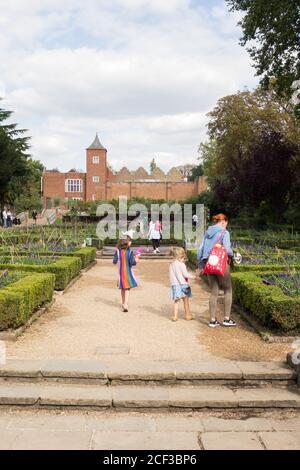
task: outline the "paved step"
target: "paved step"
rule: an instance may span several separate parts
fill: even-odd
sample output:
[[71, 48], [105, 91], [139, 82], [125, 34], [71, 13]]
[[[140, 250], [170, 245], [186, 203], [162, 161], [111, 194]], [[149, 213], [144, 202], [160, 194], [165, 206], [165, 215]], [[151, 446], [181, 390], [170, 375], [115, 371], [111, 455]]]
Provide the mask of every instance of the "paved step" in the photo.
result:
[[249, 389], [245, 388], [233, 389], [226, 387], [217, 387], [211, 388], [195, 386], [183, 387], [128, 386], [83, 385], [51, 384], [25, 384], [8, 383], [0, 385], [0, 407], [47, 407], [62, 408], [66, 407], [87, 408], [116, 408], [120, 410], [161, 409], [175, 410], [198, 409], [231, 409], [236, 410], [247, 409], [300, 409], [300, 393], [296, 390], [288, 390], [272, 388], [268, 389]]
[[28, 383], [51, 382], [56, 381], [69, 383], [98, 384], [129, 384], [136, 385], [143, 384], [172, 385], [176, 386], [195, 385], [211, 386], [222, 385], [245, 387], [260, 387], [272, 385], [285, 387], [296, 384], [296, 372], [285, 363], [269, 362], [223, 362], [185, 363], [161, 361], [140, 361], [132, 359], [123, 359], [109, 362], [105, 361], [61, 360], [47, 360], [43, 361], [31, 360], [9, 360], [6, 365], [0, 368], [0, 384], [7, 380], [14, 381], [24, 381]]
[[[163, 253], [159, 254], [154, 254], [148, 253], [150, 254], [144, 254], [140, 255], [140, 259], [144, 260], [148, 259], [157, 260], [171, 260], [173, 259], [172, 256]], [[97, 253], [97, 258], [100, 259], [112, 259], [113, 257], [113, 253]]]

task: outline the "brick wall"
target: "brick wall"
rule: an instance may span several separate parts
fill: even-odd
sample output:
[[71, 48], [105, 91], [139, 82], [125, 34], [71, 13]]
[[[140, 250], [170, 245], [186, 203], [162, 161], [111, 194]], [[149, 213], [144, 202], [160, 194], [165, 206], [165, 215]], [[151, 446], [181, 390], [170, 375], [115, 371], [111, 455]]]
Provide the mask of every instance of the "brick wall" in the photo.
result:
[[[140, 197], [152, 199], [177, 200], [177, 201], [198, 195], [198, 182], [188, 183], [184, 182], [180, 183], [175, 182], [167, 183], [161, 182], [157, 183], [147, 182], [140, 183], [140, 182], [113, 182], [107, 184], [107, 200], [116, 199], [120, 196], [127, 196], [128, 198], [135, 197]], [[204, 182], [201, 182], [202, 186], [204, 187]]]
[[[82, 198], [84, 201], [86, 197], [86, 177], [85, 173], [74, 172], [64, 173], [49, 171], [45, 171], [43, 174], [42, 194], [44, 207], [49, 206], [51, 200], [58, 197], [63, 205], [66, 198]], [[65, 183], [67, 179], [78, 179], [82, 180], [82, 193], [69, 193], [65, 191]]]
[[[85, 181], [85, 174], [75, 172], [69, 173], [45, 172], [43, 178], [43, 201], [45, 207], [47, 198], [51, 199], [59, 197], [62, 203], [67, 198], [80, 197], [84, 200], [93, 201], [93, 193], [96, 200], [107, 200], [116, 199], [120, 196], [149, 198], [150, 199], [179, 200], [183, 200], [190, 197], [196, 196], [207, 189], [207, 183], [206, 178], [200, 177], [198, 181], [190, 183], [184, 182], [120, 182], [108, 181], [105, 185], [101, 179], [101, 171], [104, 171], [103, 165], [99, 165], [95, 164], [90, 170], [91, 174], [87, 176], [87, 184]], [[83, 193], [65, 193], [65, 179], [83, 179]], [[100, 176], [100, 180], [99, 184], [93, 182], [92, 176]], [[102, 172], [102, 179], [104, 177]]]

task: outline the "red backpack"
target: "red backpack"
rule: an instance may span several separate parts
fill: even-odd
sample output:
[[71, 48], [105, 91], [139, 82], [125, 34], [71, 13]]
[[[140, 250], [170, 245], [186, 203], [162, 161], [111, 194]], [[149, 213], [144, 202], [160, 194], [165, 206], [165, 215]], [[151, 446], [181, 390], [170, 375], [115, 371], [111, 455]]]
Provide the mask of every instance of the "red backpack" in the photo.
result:
[[224, 246], [220, 243], [225, 233], [225, 230], [223, 230], [220, 237], [214, 245], [211, 251], [208, 259], [204, 269], [204, 274], [213, 274], [217, 275], [224, 276], [226, 271], [228, 256], [228, 254]]

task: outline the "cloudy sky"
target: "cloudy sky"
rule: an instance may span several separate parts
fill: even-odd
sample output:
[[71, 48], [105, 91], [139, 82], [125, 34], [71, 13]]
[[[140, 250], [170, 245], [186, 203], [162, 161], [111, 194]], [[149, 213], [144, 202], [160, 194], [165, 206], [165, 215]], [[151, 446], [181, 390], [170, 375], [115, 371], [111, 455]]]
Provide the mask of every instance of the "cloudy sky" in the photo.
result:
[[154, 157], [161, 168], [166, 169], [179, 164], [196, 162], [198, 145], [206, 137], [206, 114], [220, 97], [246, 87], [252, 88], [257, 82], [247, 52], [237, 43], [241, 33], [236, 26], [239, 17], [228, 12], [224, 0], [9, 0], [0, 0], [0, 96], [5, 97], [2, 106], [15, 111], [14, 120], [29, 130], [32, 137], [32, 155], [50, 168], [59, 167], [63, 172], [73, 167], [85, 169], [85, 149], [92, 141], [97, 131], [103, 144], [108, 150], [108, 158], [115, 170], [125, 165], [132, 169], [142, 165], [148, 168], [150, 160]]

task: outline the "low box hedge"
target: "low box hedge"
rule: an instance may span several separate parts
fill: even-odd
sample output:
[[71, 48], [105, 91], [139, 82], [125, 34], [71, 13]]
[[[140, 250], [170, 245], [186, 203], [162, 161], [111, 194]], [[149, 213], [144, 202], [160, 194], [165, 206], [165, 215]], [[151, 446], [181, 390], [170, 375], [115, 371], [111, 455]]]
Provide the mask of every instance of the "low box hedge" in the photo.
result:
[[95, 261], [96, 255], [96, 248], [94, 247], [85, 247], [74, 251], [71, 255], [75, 256], [80, 257], [82, 264], [82, 268], [86, 268], [87, 267], [94, 261]]
[[23, 233], [17, 234], [6, 234], [6, 232], [0, 234], [0, 240], [4, 246], [23, 244], [27, 243], [28, 241], [33, 242], [37, 242], [40, 240], [41, 236], [37, 234], [33, 234], [29, 233], [27, 234]]
[[[284, 270], [286, 266], [284, 265], [286, 264], [280, 264], [258, 265], [253, 265], [241, 264], [239, 265], [235, 264], [233, 270], [233, 272], [264, 272], [268, 271], [270, 272], [274, 271], [279, 272]], [[288, 267], [292, 269], [300, 269], [300, 265], [296, 264], [297, 265], [290, 265], [289, 263]]]
[[[21, 271], [41, 273], [45, 273], [46, 272], [55, 274], [55, 290], [64, 290], [73, 278], [74, 278], [79, 274], [81, 267], [81, 261], [79, 257], [61, 257], [48, 264], [39, 265], [37, 264], [24, 264], [20, 263], [10, 264], [9, 262], [9, 258], [3, 259], [0, 264], [0, 269], [7, 269]], [[22, 257], [19, 257], [20, 261], [22, 260]]]
[[[49, 257], [47, 256], [68, 257], [79, 257], [81, 260], [81, 268], [83, 269], [87, 267], [95, 260], [96, 256], [96, 249], [93, 247], [86, 247], [80, 248], [75, 250], [71, 252], [64, 252], [42, 251], [39, 255]], [[7, 247], [0, 247], [0, 256], [10, 256], [10, 252], [7, 249]], [[28, 255], [28, 251], [18, 250], [17, 251], [18, 256], [24, 256]]]
[[292, 250], [300, 247], [300, 239], [288, 239], [286, 240], [279, 238], [278, 239], [261, 237], [260, 236], [246, 237], [232, 236], [232, 241], [235, 245], [241, 243], [241, 245], [246, 244], [248, 245], [259, 244], [261, 245], [262, 243], [270, 247], [279, 247], [277, 248]]
[[187, 250], [187, 254], [188, 260], [192, 265], [196, 267], [198, 266], [197, 255], [197, 250]]
[[258, 319], [261, 324], [270, 328], [286, 332], [291, 331], [300, 330], [300, 297], [290, 297], [283, 293], [279, 287], [271, 285], [265, 285], [259, 272], [237, 272], [232, 274], [234, 301], [249, 313]]
[[55, 276], [49, 273], [43, 273], [39, 274], [35, 273], [24, 273], [24, 277], [6, 287], [0, 289], [0, 331], [6, 330], [11, 328], [15, 329], [25, 324], [32, 314], [40, 307], [51, 300], [54, 292]]

